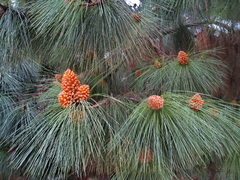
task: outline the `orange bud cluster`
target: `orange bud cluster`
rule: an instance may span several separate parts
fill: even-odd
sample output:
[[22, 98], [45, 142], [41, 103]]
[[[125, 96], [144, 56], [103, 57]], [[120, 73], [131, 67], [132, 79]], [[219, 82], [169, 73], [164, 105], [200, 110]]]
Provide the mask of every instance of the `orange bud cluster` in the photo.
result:
[[188, 58], [188, 54], [183, 51], [179, 51], [178, 56], [178, 62], [179, 60], [180, 64], [184, 65], [187, 65], [189, 61]]
[[132, 14], [133, 19], [137, 22], [139, 22], [141, 19], [140, 15], [139, 15], [135, 13]]
[[139, 161], [144, 162], [149, 162], [153, 160], [152, 156], [152, 152], [150, 148], [143, 148], [145, 149], [141, 149], [139, 157]]
[[164, 98], [163, 100], [160, 96], [154, 95], [153, 95], [149, 97], [148, 100], [148, 107], [150, 107], [152, 109], [157, 110], [162, 108], [164, 104]]
[[137, 76], [139, 76], [143, 73], [140, 71], [136, 71], [135, 74]]
[[157, 68], [161, 68], [162, 67], [162, 63], [161, 63], [157, 61], [156, 63], [155, 61], [155, 67]]
[[203, 103], [204, 105], [204, 100], [202, 100], [201, 96], [198, 94], [196, 94], [189, 100], [190, 104], [190, 108], [196, 111], [197, 111], [202, 108]]
[[69, 69], [67, 70], [66, 70], [62, 78], [62, 92], [59, 94], [58, 99], [60, 104], [65, 108], [69, 106], [70, 104], [75, 102], [77, 103], [84, 100], [88, 99], [90, 95], [90, 89], [88, 85], [81, 85], [76, 74], [72, 71]]

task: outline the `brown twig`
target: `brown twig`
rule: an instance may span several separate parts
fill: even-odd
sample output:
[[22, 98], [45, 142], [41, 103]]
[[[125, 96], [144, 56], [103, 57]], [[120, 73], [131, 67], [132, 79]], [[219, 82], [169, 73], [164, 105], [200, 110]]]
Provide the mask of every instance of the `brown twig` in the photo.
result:
[[199, 26], [203, 24], [207, 23], [207, 21], [199, 21], [201, 22], [189, 23], [185, 23], [181, 25], [177, 25], [170, 27], [167, 28], [162, 30], [161, 33], [164, 35], [170, 34], [175, 32], [176, 30], [182, 26], [187, 26], [188, 27], [195, 26]]
[[142, 102], [141, 101], [135, 98], [131, 97], [127, 99], [138, 102]]
[[91, 108], [95, 108], [100, 107], [100, 106], [109, 104], [110, 102], [107, 98], [106, 100], [100, 103], [94, 104], [96, 105], [91, 106]]
[[0, 18], [3, 16], [8, 9], [10, 7], [5, 6], [1, 4], [0, 3], [0, 8], [4, 11], [0, 12]]

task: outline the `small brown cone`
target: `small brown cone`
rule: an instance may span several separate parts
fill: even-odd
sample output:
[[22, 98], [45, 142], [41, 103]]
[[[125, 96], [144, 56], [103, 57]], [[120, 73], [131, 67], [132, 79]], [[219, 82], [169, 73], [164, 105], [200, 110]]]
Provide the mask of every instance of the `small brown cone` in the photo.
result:
[[83, 120], [85, 115], [84, 116], [84, 112], [79, 110], [73, 110], [69, 115], [71, 119], [74, 123], [77, 123]]
[[163, 100], [160, 96], [154, 95], [153, 95], [149, 97], [148, 100], [148, 104], [149, 108], [156, 110], [161, 109], [163, 107], [164, 103], [164, 98]]
[[139, 15], [135, 13], [132, 14], [133, 19], [137, 22], [139, 22], [141, 19], [140, 15]]
[[142, 149], [141, 149], [139, 157], [139, 161], [144, 163], [145, 162], [149, 162], [153, 160], [152, 156], [152, 152], [150, 148], [144, 148]]

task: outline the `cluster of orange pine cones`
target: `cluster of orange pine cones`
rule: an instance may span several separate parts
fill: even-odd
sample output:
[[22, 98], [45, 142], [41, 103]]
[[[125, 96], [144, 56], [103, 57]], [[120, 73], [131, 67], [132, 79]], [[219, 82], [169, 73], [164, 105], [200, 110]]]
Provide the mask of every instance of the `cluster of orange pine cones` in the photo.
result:
[[62, 91], [58, 96], [59, 103], [61, 104], [63, 108], [65, 108], [69, 106], [69, 105], [73, 103], [77, 103], [81, 101], [86, 100], [89, 98], [90, 94], [90, 90], [89, 85], [81, 85], [80, 81], [79, 81], [77, 76], [74, 72], [69, 69], [68, 70], [67, 69], [62, 77], [61, 83], [62, 87]]
[[[157, 95], [153, 95], [149, 97], [148, 98], [148, 107], [154, 110], [158, 110], [162, 108], [164, 104], [164, 99]], [[190, 108], [196, 111], [200, 110], [201, 109], [203, 104], [204, 104], [204, 100], [202, 100], [201, 96], [198, 94], [196, 94], [189, 100]], [[215, 110], [213, 112], [217, 113], [219, 112]]]

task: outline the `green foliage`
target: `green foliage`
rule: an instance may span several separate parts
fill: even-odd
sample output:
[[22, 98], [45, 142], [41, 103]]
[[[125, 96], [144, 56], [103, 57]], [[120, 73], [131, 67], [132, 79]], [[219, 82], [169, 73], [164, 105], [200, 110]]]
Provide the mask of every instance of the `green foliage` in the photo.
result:
[[140, 90], [144, 88], [153, 93], [157, 93], [161, 92], [181, 90], [182, 91], [189, 91], [205, 93], [215, 93], [221, 88], [225, 86], [224, 81], [227, 75], [227, 70], [225, 65], [220, 61], [212, 57], [205, 56], [201, 56], [202, 53], [189, 56], [189, 62], [186, 66], [181, 64], [177, 61], [177, 57], [172, 57], [161, 62], [163, 66], [160, 68], [156, 68], [154, 64], [143, 68], [142, 70], [143, 74], [136, 78], [132, 86], [137, 86]]
[[[100, 66], [99, 59], [103, 59], [107, 52], [109, 53], [116, 49], [121, 52], [123, 48], [127, 49], [132, 47], [126, 47], [126, 45], [137, 46], [137, 53], [140, 54], [140, 47], [143, 45], [142, 40], [146, 33], [146, 31], [153, 27], [153, 20], [145, 18], [139, 23], [144, 25], [138, 25], [132, 17], [132, 13], [128, 6], [122, 1], [100, 1], [98, 6], [89, 7], [85, 5], [81, 1], [77, 2], [69, 1], [71, 2], [63, 1], [53, 1], [37, 1], [31, 8], [30, 12], [32, 16], [32, 26], [36, 31], [37, 35], [36, 39], [44, 39], [44, 51], [51, 53], [51, 60], [54, 63], [64, 62], [65, 66], [65, 69], [74, 65], [77, 64], [80, 71], [84, 71], [90, 67]], [[113, 58], [111, 61], [116, 62]], [[95, 56], [92, 60], [91, 56]]]
[[79, 176], [83, 176], [90, 170], [86, 167], [93, 163], [97, 163], [103, 161], [104, 148], [106, 132], [111, 132], [111, 129], [103, 129], [108, 127], [107, 124], [105, 116], [100, 108], [91, 108], [91, 104], [83, 101], [80, 106], [64, 109], [58, 104], [53, 104], [47, 108], [33, 119], [29, 125], [18, 134], [15, 137], [12, 148], [14, 155], [11, 160], [15, 168], [23, 168], [27, 174], [28, 173], [35, 177], [44, 178], [57, 176], [60, 178], [66, 178], [69, 172], [76, 172]]
[[[234, 65], [227, 61], [229, 57], [238, 58], [237, 44], [229, 45], [227, 57], [222, 56], [223, 47], [214, 47], [214, 45], [225, 45], [215, 37], [217, 32], [222, 31], [221, 35], [229, 35], [238, 27], [234, 25], [239, 21], [239, 10], [239, 1], [207, 0], [157, 0], [145, 1], [138, 7], [131, 8], [122, 0], [79, 1], [63, 0], [20, 0], [16, 2], [0, 2], [0, 64], [0, 143], [1, 176], [10, 179], [13, 168], [17, 175], [23, 174], [34, 179], [76, 179], [83, 178], [153, 180], [192, 179], [196, 177], [200, 179], [239, 179], [239, 133], [240, 106], [234, 102], [230, 103], [221, 99], [226, 95], [226, 86], [231, 91], [232, 86], [229, 76], [238, 73], [230, 71]], [[78, 75], [80, 83], [90, 85], [90, 98], [81, 102], [70, 101], [70, 105], [64, 109], [57, 98], [62, 90], [62, 79], [53, 79], [56, 74], [61, 75], [68, 67]], [[164, 106], [158, 110], [150, 109], [146, 98], [152, 95], [160, 95], [164, 100]], [[195, 110], [189, 105], [191, 97], [198, 92], [202, 98], [199, 110]], [[177, 61], [177, 53], [180, 50], [188, 52], [189, 62], [184, 66]], [[199, 36], [198, 32], [205, 29], [209, 30]], [[234, 86], [234, 90], [238, 92], [238, 86]], [[235, 100], [239, 100], [237, 92]], [[74, 98], [69, 93], [67, 97]], [[215, 29], [216, 25], [221, 28]]]
[[13, 9], [12, 7], [7, 7], [0, 19], [0, 39], [1, 37], [0, 45], [1, 55], [0, 60], [1, 66], [6, 66], [6, 63], [9, 63], [14, 64], [14, 62], [20, 62], [18, 61], [24, 59], [30, 55], [31, 55], [30, 35], [29, 33], [28, 20], [25, 14], [17, 9]]
[[[137, 174], [133, 175], [134, 179], [144, 179], [145, 175], [149, 175], [149, 179], [156, 179], [156, 175], [165, 179], [169, 179], [165, 175], [170, 172], [173, 174], [177, 171], [182, 171], [183, 175], [190, 170], [189, 177], [195, 166], [205, 166], [217, 159], [224, 159], [226, 154], [235, 152], [239, 147], [239, 128], [237, 124], [239, 117], [238, 111], [234, 108], [220, 100], [206, 99], [204, 102], [203, 108], [198, 111], [190, 110], [189, 103], [190, 97], [183, 94], [164, 93], [160, 96], [164, 99], [164, 105], [162, 109], [158, 110], [153, 110], [149, 108], [146, 101], [144, 101], [136, 107], [122, 127], [115, 141], [111, 147], [116, 157], [121, 157], [121, 160], [116, 159], [116, 163], [119, 163], [119, 166], [125, 167], [119, 175], [121, 177], [124, 173], [125, 179], [133, 173], [137, 171]], [[138, 161], [142, 149], [149, 148], [152, 153], [152, 161], [143, 163]], [[155, 172], [152, 176], [148, 174]], [[149, 155], [145, 155], [146, 160]], [[127, 172], [124, 171], [126, 167]]]
[[225, 160], [223, 166], [222, 164], [222, 169], [220, 169], [219, 176], [218, 174], [219, 178], [223, 178], [238, 179], [240, 177], [239, 172], [239, 168], [238, 168], [240, 164], [240, 159], [239, 150], [240, 149], [236, 150], [237, 151], [233, 153], [228, 155]]
[[15, 66], [7, 68], [3, 66], [1, 70], [0, 102], [1, 122], [0, 129], [1, 131], [0, 136], [2, 140], [3, 140], [14, 134], [19, 131], [19, 129], [23, 128], [35, 117], [37, 110], [36, 103], [32, 97], [37, 94], [37, 79], [39, 79], [39, 74], [41, 69], [39, 64], [32, 62], [23, 61], [18, 64], [13, 65]]

